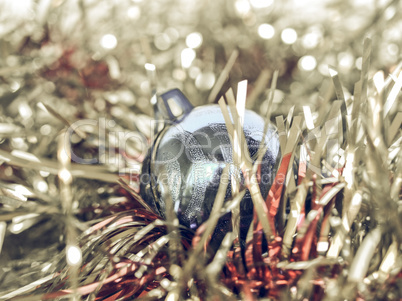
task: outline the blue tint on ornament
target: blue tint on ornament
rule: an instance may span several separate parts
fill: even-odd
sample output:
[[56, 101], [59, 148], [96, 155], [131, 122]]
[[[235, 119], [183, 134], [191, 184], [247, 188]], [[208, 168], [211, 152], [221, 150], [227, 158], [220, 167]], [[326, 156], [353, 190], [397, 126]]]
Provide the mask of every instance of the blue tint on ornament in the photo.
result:
[[[150, 181], [141, 183], [141, 194], [145, 201], [157, 211], [162, 217], [166, 218], [166, 200], [170, 198], [173, 203], [173, 207], [181, 224], [195, 230], [208, 219], [221, 181], [228, 180], [225, 202], [232, 197], [232, 185], [231, 176], [237, 176], [240, 181], [241, 189], [244, 188], [244, 178], [240, 170], [233, 163], [231, 140], [227, 131], [223, 115], [218, 105], [206, 105], [194, 108], [180, 91], [176, 89], [160, 95], [165, 106], [164, 113], [168, 120], [165, 127], [157, 136], [143, 164], [143, 175], [147, 175]], [[263, 157], [261, 165], [261, 175], [260, 188], [263, 198], [266, 198], [275, 176], [277, 165], [280, 160], [279, 141], [275, 127], [270, 124], [266, 136], [263, 135], [264, 125], [264, 119], [254, 112], [245, 110], [243, 131], [244, 130], [247, 148], [254, 162], [261, 142], [265, 143], [267, 150]], [[249, 227], [253, 218], [253, 205], [250, 193], [248, 189], [240, 204], [240, 243], [244, 247]], [[232, 229], [230, 212], [220, 218], [211, 240], [211, 245], [214, 249], [218, 248], [226, 233]], [[182, 109], [183, 115], [179, 117], [174, 116], [169, 108], [168, 99], [176, 100]], [[230, 163], [228, 179], [221, 179], [223, 168]]]

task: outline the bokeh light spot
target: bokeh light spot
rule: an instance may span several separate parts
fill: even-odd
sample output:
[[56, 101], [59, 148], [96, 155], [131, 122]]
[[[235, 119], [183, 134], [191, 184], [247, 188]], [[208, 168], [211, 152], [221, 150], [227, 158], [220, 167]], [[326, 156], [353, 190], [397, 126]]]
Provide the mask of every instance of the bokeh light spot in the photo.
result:
[[269, 24], [261, 24], [258, 28], [258, 33], [261, 38], [266, 39], [270, 39], [274, 36], [275, 32], [275, 30], [273, 26]]
[[103, 36], [101, 40], [101, 46], [106, 49], [114, 49], [117, 45], [117, 40], [115, 36], [111, 34], [107, 34]]
[[290, 45], [296, 42], [296, 41], [298, 37], [297, 32], [292, 28], [287, 28], [283, 30], [281, 34], [281, 38], [284, 43]]
[[194, 32], [190, 34], [186, 37], [186, 43], [187, 47], [192, 48], [196, 48], [200, 47], [203, 41], [203, 39], [202, 35], [198, 32]]
[[314, 57], [310, 55], [306, 55], [308, 56], [303, 56], [299, 61], [299, 68], [305, 71], [311, 71], [315, 69], [317, 65], [317, 61], [316, 61], [315, 57]]
[[195, 51], [191, 48], [185, 48], [181, 53], [181, 63], [183, 68], [189, 68], [191, 65], [196, 56], [196, 55]]

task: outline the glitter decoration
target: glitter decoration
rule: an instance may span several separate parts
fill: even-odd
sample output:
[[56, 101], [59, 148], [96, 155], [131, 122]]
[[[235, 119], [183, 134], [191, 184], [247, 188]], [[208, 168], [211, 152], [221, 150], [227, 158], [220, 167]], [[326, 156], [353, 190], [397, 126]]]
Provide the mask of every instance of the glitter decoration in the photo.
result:
[[[0, 300], [185, 300], [400, 300], [402, 283], [401, 262], [401, 184], [402, 64], [401, 59], [402, 1], [258, 0], [186, 1], [180, 0], [65, 1], [2, 0], [0, 7]], [[230, 137], [227, 152], [233, 155], [232, 167], [223, 166], [208, 202], [208, 215], [193, 226], [180, 223], [180, 203], [171, 201], [166, 192], [164, 215], [142, 198], [141, 185], [148, 174], [141, 171], [150, 148], [159, 134], [171, 127], [165, 114], [178, 116], [188, 109], [167, 98], [171, 111], [163, 110], [160, 95], [177, 88], [186, 95], [194, 108], [214, 107]], [[265, 133], [274, 125], [281, 153], [276, 174], [270, 186], [262, 187], [260, 157], [266, 153], [264, 146], [250, 152], [246, 138], [253, 134], [242, 129], [257, 120], [258, 114], [269, 122], [262, 126]], [[179, 183], [190, 183], [190, 179], [173, 172], [178, 165], [172, 161], [165, 187], [172, 200], [180, 197]], [[242, 200], [248, 190], [253, 209], [247, 232], [240, 224]], [[205, 166], [197, 175], [199, 182], [215, 174], [213, 166]], [[225, 216], [227, 229], [217, 241], [213, 239]], [[201, 121], [195, 116], [186, 125], [195, 126]], [[233, 170], [239, 170], [244, 177], [237, 182]], [[219, 181], [230, 177], [230, 187]]]

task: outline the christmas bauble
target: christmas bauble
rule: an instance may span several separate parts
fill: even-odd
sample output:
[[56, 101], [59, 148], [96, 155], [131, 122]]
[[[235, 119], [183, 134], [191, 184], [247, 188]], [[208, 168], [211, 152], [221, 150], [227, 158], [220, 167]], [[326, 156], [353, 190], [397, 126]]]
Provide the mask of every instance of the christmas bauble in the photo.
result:
[[[188, 103], [182, 104], [178, 101], [183, 113], [179, 118], [174, 116], [168, 106], [167, 115], [170, 120], [156, 138], [143, 164], [141, 187], [141, 194], [144, 200], [162, 216], [166, 217], [166, 202], [169, 200], [181, 224], [195, 230], [208, 219], [221, 181], [222, 172], [226, 164], [230, 165], [225, 201], [232, 197], [232, 188], [231, 175], [237, 175], [240, 181], [240, 185], [244, 185], [244, 178], [239, 168], [233, 165], [232, 145], [220, 107], [216, 105], [206, 105], [194, 108]], [[247, 146], [243, 145], [243, 151], [249, 150], [251, 160], [255, 160], [261, 142], [268, 146], [261, 163], [260, 174], [260, 188], [262, 196], [266, 198], [275, 174], [280, 155], [278, 136], [273, 125], [269, 125], [268, 131], [264, 137], [264, 119], [254, 112], [245, 110], [243, 129]], [[249, 227], [253, 218], [253, 204], [249, 191], [246, 192], [240, 204], [240, 243], [244, 245]], [[213, 248], [217, 248], [226, 233], [231, 230], [231, 213], [229, 212], [220, 218], [210, 243]], [[180, 93], [181, 98], [185, 97]]]

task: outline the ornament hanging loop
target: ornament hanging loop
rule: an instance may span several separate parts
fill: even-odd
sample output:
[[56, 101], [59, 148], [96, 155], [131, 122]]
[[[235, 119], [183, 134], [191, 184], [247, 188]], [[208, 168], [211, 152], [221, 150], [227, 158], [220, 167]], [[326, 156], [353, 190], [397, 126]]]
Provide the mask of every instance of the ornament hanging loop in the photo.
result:
[[180, 90], [176, 88], [168, 91], [158, 96], [158, 100], [162, 100], [158, 102], [158, 109], [161, 113], [164, 119], [166, 120], [178, 122], [180, 120], [193, 110], [193, 106], [184, 94]]

